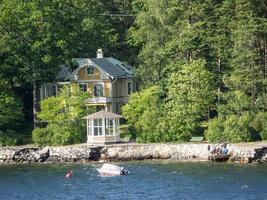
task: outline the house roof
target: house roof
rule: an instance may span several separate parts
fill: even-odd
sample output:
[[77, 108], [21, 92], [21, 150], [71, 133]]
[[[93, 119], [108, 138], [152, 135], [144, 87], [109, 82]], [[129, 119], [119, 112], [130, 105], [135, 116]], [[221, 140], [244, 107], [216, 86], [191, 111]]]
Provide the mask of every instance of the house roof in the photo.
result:
[[60, 81], [64, 81], [72, 72], [71, 73], [71, 68], [69, 67], [67, 67], [63, 65], [61, 65], [60, 68], [59, 72], [56, 78], [56, 79]]
[[90, 119], [105, 118], [123, 118], [122, 116], [114, 113], [108, 112], [103, 110], [98, 112], [97, 112], [84, 117], [81, 119]]
[[131, 69], [128, 69], [125, 64], [111, 57], [107, 57], [109, 58], [95, 58], [89, 59], [104, 71], [108, 74], [113, 77], [129, 77], [133, 76], [133, 71], [132, 73]]
[[112, 78], [124, 78], [133, 77], [134, 75], [133, 68], [129, 65], [125, 64], [118, 60], [111, 57], [106, 57], [108, 58], [76, 58], [76, 60], [78, 64], [78, 66], [71, 74], [66, 77], [66, 79], [71, 78], [75, 78], [78, 73], [80, 69], [86, 66], [93, 64], [95, 65], [102, 70]]

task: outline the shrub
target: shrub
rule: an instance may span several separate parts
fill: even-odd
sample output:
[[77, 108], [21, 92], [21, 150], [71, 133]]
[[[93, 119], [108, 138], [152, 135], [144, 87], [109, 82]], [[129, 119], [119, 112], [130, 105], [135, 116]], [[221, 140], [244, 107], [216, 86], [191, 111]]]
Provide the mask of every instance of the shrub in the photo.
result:
[[255, 115], [254, 119], [251, 124], [252, 126], [260, 136], [262, 140], [267, 140], [267, 112], [260, 112]]
[[71, 90], [66, 86], [62, 89], [57, 97], [50, 97], [42, 101], [41, 102], [41, 110], [38, 114], [38, 118], [44, 123], [48, 124], [45, 128], [41, 128], [34, 130], [32, 134], [33, 140], [38, 146], [51, 145], [64, 145], [78, 143], [85, 141], [86, 133], [86, 126], [85, 120], [80, 119], [91, 111], [85, 105], [85, 100], [89, 97], [88, 93], [80, 91], [79, 87], [73, 84]]
[[79, 124], [68, 124], [62, 125], [64, 124], [49, 123], [47, 127], [43, 128], [38, 128], [34, 130], [32, 135], [34, 143], [38, 145], [38, 146], [53, 145], [65, 145], [77, 143], [84, 142], [85, 140], [86, 135], [84, 127]]
[[252, 119], [249, 113], [247, 113], [240, 116], [238, 115], [230, 115], [226, 120], [224, 123], [224, 134], [226, 141], [231, 142], [245, 142], [252, 141], [252, 128], [250, 127], [250, 123]]
[[218, 142], [224, 140], [225, 140], [224, 133], [223, 121], [222, 120], [218, 118], [216, 118], [209, 120], [208, 127], [208, 128], [205, 132], [205, 139], [211, 142]]
[[35, 144], [39, 146], [43, 146], [51, 144], [51, 134], [48, 129], [49, 128], [36, 128], [32, 133], [32, 137]]
[[20, 135], [19, 135], [13, 130], [11, 130], [7, 129], [6, 132], [0, 130], [0, 146], [11, 146], [20, 145], [22, 143], [22, 139]]
[[267, 127], [265, 127], [260, 133], [261, 139], [263, 140], [267, 140]]
[[137, 137], [137, 142], [158, 142], [163, 141], [159, 133], [160, 132], [158, 126], [161, 120], [162, 114], [161, 108], [160, 93], [160, 89], [158, 86], [154, 86], [137, 93], [133, 93], [130, 97], [129, 103], [122, 107], [123, 115], [129, 124], [130, 130], [134, 130], [132, 135]]

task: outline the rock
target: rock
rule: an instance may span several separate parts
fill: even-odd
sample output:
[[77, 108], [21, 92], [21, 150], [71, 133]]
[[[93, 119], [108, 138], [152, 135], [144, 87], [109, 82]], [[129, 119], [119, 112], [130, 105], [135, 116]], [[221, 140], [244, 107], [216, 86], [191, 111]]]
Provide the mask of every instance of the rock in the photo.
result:
[[[183, 160], [190, 159], [207, 159], [209, 153], [207, 149], [208, 144], [204, 143], [197, 144], [191, 143], [187, 143], [183, 144], [121, 144], [101, 146], [82, 145], [78, 145], [55, 147], [46, 147], [42, 148], [28, 147], [12, 147], [0, 148], [0, 162], [82, 162], [82, 163], [91, 161], [108, 160], [112, 161], [127, 160], [159, 159]], [[267, 162], [267, 147], [262, 145], [246, 144], [229, 144], [228, 148], [231, 155], [231, 161], [240, 163], [257, 162]]]

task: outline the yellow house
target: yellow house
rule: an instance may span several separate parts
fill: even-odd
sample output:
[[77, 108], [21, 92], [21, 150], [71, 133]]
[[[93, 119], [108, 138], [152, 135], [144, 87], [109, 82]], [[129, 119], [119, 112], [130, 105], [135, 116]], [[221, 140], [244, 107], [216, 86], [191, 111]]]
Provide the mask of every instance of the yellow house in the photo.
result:
[[121, 108], [124, 104], [128, 102], [129, 94], [134, 91], [134, 88], [136, 88], [136, 84], [134, 80], [134, 75], [132, 67], [118, 60], [111, 57], [104, 57], [103, 53], [100, 48], [97, 52], [97, 58], [77, 58], [78, 67], [72, 72], [69, 67], [62, 66], [60, 72], [58, 76], [58, 82], [42, 84], [40, 94], [40, 99], [42, 100], [50, 96], [56, 96], [59, 90], [63, 85], [72, 83], [79, 84], [80, 88], [84, 91], [88, 91], [92, 94], [93, 98], [88, 99], [87, 104], [96, 107], [96, 111], [104, 110], [107, 111], [120, 114], [121, 112]]

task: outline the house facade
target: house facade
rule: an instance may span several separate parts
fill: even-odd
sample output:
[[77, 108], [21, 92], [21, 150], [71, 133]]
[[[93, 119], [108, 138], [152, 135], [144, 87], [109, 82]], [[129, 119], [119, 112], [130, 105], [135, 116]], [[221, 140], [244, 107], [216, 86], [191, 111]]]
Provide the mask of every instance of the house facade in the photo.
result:
[[86, 103], [89, 106], [95, 106], [97, 112], [98, 111], [103, 110], [119, 114], [121, 113], [121, 109], [124, 104], [128, 102], [130, 93], [136, 90], [136, 84], [132, 67], [118, 60], [111, 57], [104, 57], [103, 53], [100, 48], [97, 52], [97, 58], [78, 58], [76, 59], [78, 66], [74, 71], [71, 71], [69, 67], [61, 66], [60, 72], [58, 76], [58, 81], [53, 83], [46, 83], [41, 86], [40, 97], [41, 100], [45, 99], [51, 96], [56, 96], [58, 92], [64, 85], [69, 84], [78, 84], [83, 91], [91, 93], [92, 98], [89, 98]]

